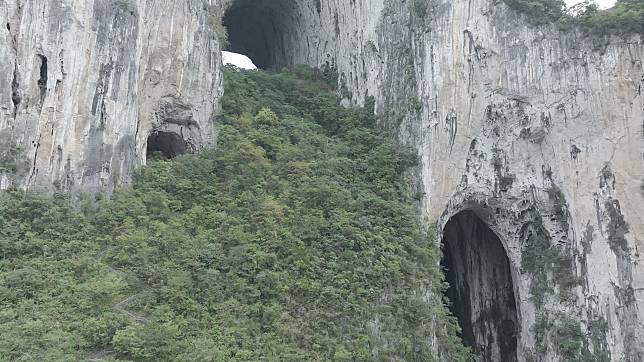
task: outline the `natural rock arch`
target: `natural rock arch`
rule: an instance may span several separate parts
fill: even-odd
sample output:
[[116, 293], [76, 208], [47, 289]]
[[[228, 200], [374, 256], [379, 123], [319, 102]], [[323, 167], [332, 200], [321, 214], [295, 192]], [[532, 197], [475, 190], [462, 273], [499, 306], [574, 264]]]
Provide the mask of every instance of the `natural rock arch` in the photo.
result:
[[298, 4], [291, 0], [236, 0], [231, 2], [224, 15], [223, 22], [228, 31], [228, 45], [225, 50], [246, 55], [251, 59], [258, 68], [265, 69], [272, 69], [290, 65], [287, 58], [289, 38], [296, 36], [298, 17], [296, 17]]
[[481, 361], [497, 361], [512, 362], [517, 360], [518, 337], [520, 333], [520, 328], [512, 275], [508, 256], [500, 239], [474, 211], [467, 210], [456, 214], [449, 219], [443, 231], [443, 258], [441, 262], [449, 285], [446, 295], [450, 301], [450, 310], [457, 318], [462, 329], [462, 340], [479, 355]]

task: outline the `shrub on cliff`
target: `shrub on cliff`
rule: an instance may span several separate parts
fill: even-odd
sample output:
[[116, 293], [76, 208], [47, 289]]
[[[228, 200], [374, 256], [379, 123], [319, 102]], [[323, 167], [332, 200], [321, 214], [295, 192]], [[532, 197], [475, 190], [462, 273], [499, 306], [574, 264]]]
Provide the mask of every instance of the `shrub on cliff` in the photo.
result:
[[533, 24], [540, 25], [558, 21], [565, 15], [565, 3], [561, 0], [503, 0], [507, 5], [514, 10], [527, 15], [528, 20]]
[[564, 2], [560, 0], [503, 0], [512, 9], [527, 15], [527, 20], [535, 25], [541, 25], [549, 23], [558, 23], [566, 28], [576, 26], [594, 36], [604, 36], [613, 35], [626, 36], [634, 34], [644, 34], [644, 0], [618, 0], [613, 8], [605, 9], [599, 9], [596, 3], [590, 0], [576, 6], [572, 9], [567, 9]]
[[644, 0], [618, 0], [613, 8], [600, 10], [595, 3], [591, 3], [577, 16], [573, 20], [583, 28], [597, 35], [619, 35], [644, 34]]

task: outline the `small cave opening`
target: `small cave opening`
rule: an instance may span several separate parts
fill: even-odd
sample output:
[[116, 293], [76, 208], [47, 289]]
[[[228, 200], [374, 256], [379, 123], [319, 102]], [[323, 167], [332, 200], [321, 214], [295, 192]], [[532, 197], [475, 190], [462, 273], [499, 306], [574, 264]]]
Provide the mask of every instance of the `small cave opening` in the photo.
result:
[[290, 65], [287, 56], [287, 39], [292, 36], [297, 36], [295, 23], [297, 22], [297, 17], [293, 16], [297, 5], [291, 0], [235, 0], [223, 16], [223, 24], [228, 32], [228, 44], [223, 50], [248, 56], [257, 67], [265, 70], [278, 68]]
[[189, 144], [180, 136], [173, 132], [168, 132], [156, 131], [149, 135], [147, 142], [146, 157], [148, 162], [156, 160], [169, 160], [181, 155], [188, 153], [190, 150]]
[[46, 56], [38, 54], [38, 57], [40, 61], [39, 72], [39, 78], [37, 82], [40, 92], [40, 102], [41, 108], [44, 101], [46, 94], [47, 90], [48, 72], [48, 60]]
[[468, 210], [458, 213], [447, 222], [443, 234], [443, 256], [441, 263], [449, 286], [445, 293], [450, 302], [449, 307], [451, 312], [457, 319], [461, 328], [461, 338], [479, 356], [479, 360], [485, 362], [517, 362], [517, 348], [520, 329], [509, 258], [500, 239], [476, 213]]

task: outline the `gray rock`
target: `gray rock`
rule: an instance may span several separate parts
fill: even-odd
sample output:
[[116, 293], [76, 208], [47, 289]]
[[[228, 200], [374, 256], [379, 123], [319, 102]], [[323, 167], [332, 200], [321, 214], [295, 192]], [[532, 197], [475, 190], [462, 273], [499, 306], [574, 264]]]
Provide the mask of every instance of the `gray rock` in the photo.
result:
[[158, 130], [176, 133], [196, 150], [215, 144], [214, 116], [219, 112], [218, 100], [223, 92], [218, 41], [208, 25], [207, 1], [158, 1], [110, 0], [75, 2], [63, 0], [6, 0], [0, 4], [0, 129], [9, 132], [24, 151], [23, 155], [30, 163], [30, 170], [21, 177], [0, 176], [0, 185], [4, 188], [12, 187], [94, 191], [109, 190], [116, 184], [129, 181], [134, 168], [145, 163], [147, 137]]
[[[247, 39], [241, 15], [229, 21], [238, 25], [231, 32], [232, 48], [251, 54], [261, 53], [265, 68], [303, 63], [334, 69], [338, 72], [338, 95], [354, 104], [363, 104], [369, 95], [376, 99], [376, 110], [385, 126], [418, 150], [421, 166], [413, 178], [425, 194], [421, 207], [423, 216], [430, 225], [437, 221], [441, 230], [453, 216], [471, 209], [499, 236], [509, 258], [518, 310], [518, 361], [524, 361], [531, 355], [542, 361], [566, 359], [558, 348], [558, 338], [551, 327], [545, 335], [535, 334], [535, 324], [547, 315], [553, 324], [575, 322], [587, 339], [587, 353], [608, 353], [611, 360], [644, 360], [644, 273], [639, 250], [644, 249], [644, 212], [640, 181], [644, 172], [643, 100], [644, 74], [642, 68], [643, 49], [640, 38], [614, 39], [599, 50], [593, 42], [574, 30], [564, 34], [549, 26], [534, 28], [522, 17], [497, 2], [485, 0], [459, 1], [429, 1], [423, 11], [422, 1], [370, 0], [285, 1], [233, 0], [226, 2], [246, 9], [244, 14], [255, 21], [268, 37], [251, 43], [234, 44], [235, 39]], [[569, 276], [557, 279], [557, 267], [548, 262], [534, 270], [543, 270], [552, 285], [539, 306], [533, 301], [537, 276], [525, 270], [522, 257], [529, 254], [530, 237], [544, 234], [549, 244], [559, 252]], [[607, 163], [611, 170], [611, 182], [600, 182]], [[544, 353], [536, 353], [536, 344], [544, 345]], [[596, 231], [582, 237], [589, 227]], [[597, 325], [609, 325], [605, 333]]]
[[[499, 238], [508, 257], [516, 304], [517, 360], [524, 361], [542, 344], [538, 361], [564, 360], [554, 327], [540, 334], [537, 327], [546, 315], [553, 324], [576, 322], [586, 340], [588, 353], [608, 352], [610, 361], [644, 361], [644, 275], [641, 251], [644, 247], [644, 194], [641, 190], [644, 171], [644, 73], [642, 66], [644, 51], [640, 38], [614, 39], [600, 48], [576, 31], [562, 33], [550, 26], [536, 28], [501, 4], [490, 0], [448, 1], [373, 0], [222, 0], [222, 6], [229, 11], [230, 49], [248, 53], [261, 67], [274, 68], [299, 64], [318, 66], [338, 75], [338, 95], [345, 104], [363, 104], [372, 96], [383, 125], [419, 151], [420, 167], [410, 178], [425, 194], [420, 206], [424, 220], [442, 230], [454, 216], [468, 210], [477, 215]], [[81, 3], [62, 0], [7, 0], [0, 7], [0, 41], [0, 129], [20, 146], [29, 170], [16, 176], [0, 175], [0, 186], [105, 189], [129, 180], [133, 167], [145, 163], [147, 136], [165, 132], [181, 136], [183, 149], [199, 149], [215, 143], [214, 119], [222, 93], [220, 47], [208, 24], [210, 1], [87, 1]], [[530, 253], [535, 237], [543, 237], [564, 266], [546, 260], [543, 265], [527, 267], [537, 259]], [[534, 287], [545, 272], [546, 291]], [[493, 297], [495, 293], [483, 288], [476, 295]], [[487, 325], [503, 325], [487, 319]], [[474, 309], [470, 318], [480, 317]]]

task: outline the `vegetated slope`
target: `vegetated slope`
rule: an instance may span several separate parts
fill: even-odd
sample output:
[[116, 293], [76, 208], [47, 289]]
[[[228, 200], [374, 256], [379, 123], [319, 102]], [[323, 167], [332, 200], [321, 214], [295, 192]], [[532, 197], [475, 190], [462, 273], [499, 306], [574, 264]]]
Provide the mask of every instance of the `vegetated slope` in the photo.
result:
[[68, 199], [15, 192], [0, 194], [0, 355], [2, 359], [30, 361], [57, 360], [216, 361], [392, 360], [433, 361], [431, 343], [437, 343], [449, 361], [463, 361], [471, 358], [456, 335], [456, 322], [448, 315], [441, 296], [442, 278], [438, 265], [439, 251], [434, 240], [418, 223], [413, 197], [415, 193], [401, 177], [415, 162], [414, 154], [376, 128], [372, 109], [339, 108], [333, 90], [315, 71], [306, 69], [275, 73], [226, 70], [225, 116], [220, 122], [218, 148], [168, 161], [158, 161], [141, 170], [133, 186], [119, 190], [110, 198], [97, 201], [85, 199], [74, 209]]

